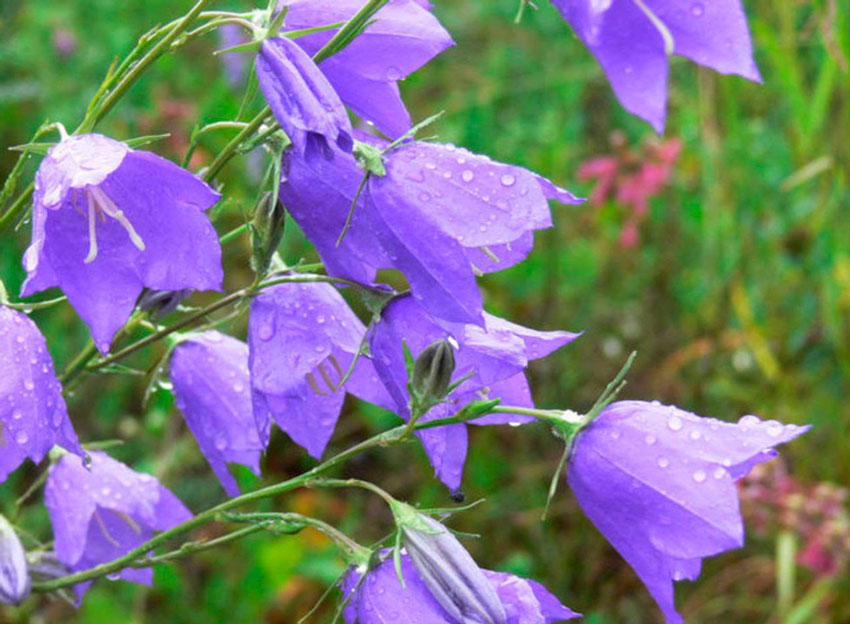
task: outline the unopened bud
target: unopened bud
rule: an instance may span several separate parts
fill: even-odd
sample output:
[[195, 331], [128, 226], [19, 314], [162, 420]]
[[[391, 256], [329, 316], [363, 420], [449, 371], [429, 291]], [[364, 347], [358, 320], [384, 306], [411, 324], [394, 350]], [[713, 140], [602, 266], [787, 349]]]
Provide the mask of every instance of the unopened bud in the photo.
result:
[[71, 573], [70, 568], [61, 562], [56, 555], [54, 551], [32, 551], [27, 554], [31, 579], [36, 582], [43, 582], [53, 580], [67, 575]]
[[463, 623], [506, 624], [505, 610], [494, 587], [486, 577], [467, 551], [445, 526], [433, 519], [417, 512], [407, 505], [400, 504], [394, 510], [405, 549], [420, 577], [434, 598], [455, 621]]
[[267, 191], [262, 197], [255, 208], [250, 226], [252, 246], [252, 266], [259, 275], [265, 273], [283, 237], [285, 224], [285, 209], [279, 201], [274, 201], [274, 194]]
[[447, 393], [455, 367], [454, 349], [449, 342], [443, 339], [428, 345], [419, 355], [415, 361], [411, 381], [412, 387], [422, 400], [434, 402], [443, 398]]
[[30, 594], [30, 579], [25, 551], [13, 528], [8, 522], [4, 516], [0, 515], [0, 602], [15, 605], [19, 604]]
[[190, 289], [185, 289], [181, 290], [146, 290], [139, 300], [139, 308], [144, 311], [149, 311], [152, 320], [157, 321], [161, 319], [175, 311], [182, 301], [189, 297], [194, 292]]

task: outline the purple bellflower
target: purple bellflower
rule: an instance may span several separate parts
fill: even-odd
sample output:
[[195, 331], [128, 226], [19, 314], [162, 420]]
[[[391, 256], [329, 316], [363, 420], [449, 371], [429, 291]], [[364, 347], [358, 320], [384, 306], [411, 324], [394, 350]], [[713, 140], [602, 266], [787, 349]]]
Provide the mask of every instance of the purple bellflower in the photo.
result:
[[760, 75], [753, 59], [751, 42], [744, 11], [739, 0], [720, 0], [687, 2], [682, 0], [551, 0], [601, 64], [619, 100], [628, 111], [646, 120], [660, 133], [664, 128], [668, 67], [668, 57], [675, 53], [725, 74], [734, 73], [754, 81], [761, 81]]
[[[405, 274], [413, 294], [433, 315], [452, 321], [481, 323], [481, 296], [474, 277], [478, 273], [500, 270], [521, 261], [531, 248], [534, 230], [552, 226], [548, 198], [571, 204], [580, 203], [573, 195], [524, 168], [498, 163], [455, 146], [411, 141], [384, 155], [385, 176], [370, 175], [355, 207], [351, 208], [364, 174], [353, 157], [342, 153], [331, 161], [308, 161], [291, 154], [281, 187], [281, 199], [320, 254], [330, 273], [365, 283], [373, 282], [377, 268], [395, 268]], [[349, 214], [353, 216], [344, 237], [339, 241]]]
[[[45, 491], [45, 500], [53, 526], [56, 556], [74, 572], [90, 568], [121, 556], [149, 540], [155, 530], [165, 530], [191, 518], [192, 514], [173, 494], [150, 475], [138, 473], [102, 452], [90, 452], [91, 465], [87, 468], [79, 457], [65, 454], [50, 470]], [[151, 585], [153, 577], [152, 568], [127, 568], [119, 572], [120, 579]], [[91, 583], [87, 582], [74, 586], [79, 601]]]
[[334, 143], [345, 152], [350, 152], [353, 145], [351, 125], [345, 108], [331, 85], [307, 53], [292, 40], [285, 37], [276, 37], [264, 40], [256, 59], [256, 70], [259, 85], [269, 105], [283, 129], [294, 143], [296, 149], [309, 159], [317, 155], [326, 158], [334, 157], [328, 143]]
[[[542, 332], [520, 326], [484, 312], [484, 327], [473, 324], [438, 322], [410, 295], [397, 297], [385, 307], [379, 320], [370, 331], [369, 342], [375, 369], [395, 404], [386, 406], [408, 420], [410, 416], [407, 372], [404, 357], [403, 340], [414, 357], [436, 340], [447, 339], [457, 346], [452, 382], [474, 373], [447, 396], [444, 402], [433, 406], [420, 422], [449, 417], [474, 400], [500, 398], [504, 404], [532, 408], [533, 404], [524, 371], [530, 360], [542, 358], [576, 338], [579, 334], [563, 331]], [[459, 489], [468, 446], [467, 424], [461, 423], [424, 429], [417, 433], [439, 478], [453, 491]], [[492, 414], [468, 422], [477, 425], [525, 424], [531, 417], [511, 414]]]
[[[358, 586], [362, 572], [353, 568], [346, 576], [343, 583], [343, 595], [350, 598], [343, 614], [347, 624], [381, 624], [385, 622], [443, 624], [458, 624], [458, 620], [448, 613], [435, 598], [406, 553], [401, 558], [401, 569], [405, 584], [402, 588], [391, 558], [385, 560], [368, 572]], [[574, 618], [580, 616], [565, 606], [539, 583], [510, 574], [480, 569], [495, 592], [505, 615], [504, 624], [548, 624]], [[460, 620], [472, 624], [479, 620]]]
[[29, 595], [31, 587], [31, 580], [25, 551], [14, 529], [4, 516], [0, 513], [0, 603], [18, 605]]
[[568, 468], [568, 482], [583, 511], [635, 571], [660, 607], [668, 624], [679, 624], [684, 621], [675, 608], [673, 581], [697, 579], [702, 559], [743, 545], [744, 533], [735, 481], [746, 475], [752, 467], [775, 456], [774, 446], [791, 440], [810, 428], [770, 421], [763, 422], [754, 416], [745, 416], [736, 424], [701, 417], [675, 407], [639, 401], [623, 401], [610, 404], [575, 440]]
[[204, 211], [217, 202], [220, 196], [191, 173], [150, 152], [130, 149], [127, 145], [96, 133], [67, 137], [48, 151], [35, 176], [32, 241], [23, 259], [28, 277], [22, 288], [22, 297], [58, 285], [90, 329], [96, 345], [105, 354], [115, 333], [127, 320], [143, 287], [159, 290], [220, 289], [222, 278], [221, 253], [217, 235]]
[[83, 451], [69, 419], [60, 384], [55, 374], [53, 362], [47, 348], [45, 340], [35, 324], [23, 313], [0, 305], [0, 484], [28, 457], [35, 463], [40, 462], [51, 448], [57, 444], [72, 452], [82, 455]]
[[[373, 22], [352, 42], [342, 50], [322, 62], [319, 66], [342, 100], [352, 111], [365, 120], [373, 123], [385, 135], [396, 138], [410, 129], [412, 120], [402, 101], [397, 83], [454, 43], [449, 34], [425, 7], [412, 0], [391, 0], [373, 16]], [[284, 30], [302, 30], [349, 20], [363, 5], [362, 0], [285, 0], [279, 4], [288, 8]], [[326, 44], [338, 30], [334, 29], [311, 33], [293, 40], [312, 56]]]
[[248, 362], [249, 356], [247, 344], [217, 331], [211, 330], [188, 338], [175, 347], [170, 364], [170, 375], [177, 404], [204, 454], [228, 495], [237, 496], [240, 490], [227, 468], [227, 461], [248, 466], [258, 476], [260, 459], [264, 446], [260, 441], [251, 405]]
[[262, 442], [267, 445], [271, 419], [315, 459], [321, 456], [334, 430], [346, 393], [350, 392], [363, 399], [382, 405], [388, 403], [370, 360], [364, 356], [359, 357], [350, 378], [342, 383], [356, 353], [360, 351], [366, 329], [336, 290], [328, 283], [294, 283], [283, 284], [266, 289], [252, 301], [249, 325], [250, 369], [254, 415]]

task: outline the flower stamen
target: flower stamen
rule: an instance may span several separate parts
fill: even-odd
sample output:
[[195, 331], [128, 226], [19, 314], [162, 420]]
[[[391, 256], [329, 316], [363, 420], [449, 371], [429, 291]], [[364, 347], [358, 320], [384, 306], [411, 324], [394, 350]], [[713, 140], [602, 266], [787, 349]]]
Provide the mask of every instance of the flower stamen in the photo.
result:
[[89, 253], [83, 262], [90, 263], [96, 259], [98, 251], [96, 235], [96, 219], [99, 214], [103, 223], [107, 216], [116, 220], [125, 230], [134, 246], [141, 251], [145, 251], [145, 243], [125, 215], [106, 194], [103, 190], [95, 186], [87, 187], [85, 192], [88, 202]]

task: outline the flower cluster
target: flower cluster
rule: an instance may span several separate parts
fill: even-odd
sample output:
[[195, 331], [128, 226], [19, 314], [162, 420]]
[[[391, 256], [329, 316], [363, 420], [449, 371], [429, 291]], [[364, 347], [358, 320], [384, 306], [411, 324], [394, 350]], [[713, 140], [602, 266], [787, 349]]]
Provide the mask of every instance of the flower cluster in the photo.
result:
[[[470, 425], [519, 425], [546, 415], [534, 407], [526, 367], [579, 337], [575, 332], [530, 329], [487, 312], [477, 278], [520, 263], [532, 250], [535, 232], [553, 225], [549, 201], [575, 206], [582, 200], [532, 171], [448, 144], [416, 140], [397, 83], [454, 43], [423, 0], [391, 0], [370, 16], [358, 35], [328, 55], [323, 52], [363, 9], [361, 0], [284, 0], [257, 32], [255, 68], [258, 86], [289, 143], [276, 164], [282, 174], [251, 226], [274, 220], [274, 231], [254, 238], [271, 248], [255, 254], [256, 282], [239, 295], [249, 313], [246, 343], [215, 330], [181, 334], [171, 343], [167, 361], [177, 407], [228, 496], [240, 495], [227, 463], [243, 464], [258, 474], [274, 423], [315, 459], [322, 459], [348, 394], [391, 410], [402, 420], [399, 436], [416, 433], [439, 479], [453, 492], [461, 487]], [[96, 349], [106, 356], [116, 335], [134, 314], [148, 330], [194, 290], [219, 290], [223, 282], [220, 241], [207, 213], [221, 195], [192, 173], [160, 157], [99, 134], [64, 135], [61, 141], [48, 151], [35, 176], [31, 244], [22, 259], [27, 275], [23, 297], [58, 285], [90, 330]], [[582, 509], [641, 578], [671, 624], [683, 621], [674, 608], [673, 581], [698, 577], [702, 558], [743, 545], [743, 530], [735, 482], [807, 428], [747, 416], [733, 425], [655, 403], [629, 401], [610, 404], [577, 421], [564, 418], [553, 427], [567, 443], [567, 480]], [[78, 573], [127, 554], [138, 557], [109, 567], [121, 579], [151, 583], [152, 571], [143, 564], [152, 534], [190, 520], [189, 510], [152, 476], [136, 472], [101, 451], [84, 452], [73, 429], [44, 339], [26, 314], [0, 305], [0, 482], [28, 457], [38, 463], [52, 450], [44, 497], [53, 524], [56, 565]], [[409, 621], [541, 624], [577, 617], [541, 585], [510, 574], [480, 569], [453, 535], [438, 522], [407, 508], [393, 562], [378, 549], [368, 566], [356, 566], [344, 577], [345, 620], [365, 624], [398, 620], [401, 608]], [[735, 0], [715, 6], [694, 1], [688, 14], [665, 0], [553, 1], [600, 60], [624, 106], [662, 127], [667, 55], [676, 52], [723, 71], [758, 79], [742, 12]], [[618, 199], [642, 215], [648, 198], [665, 182], [679, 145], [673, 141], [655, 148], [656, 162], [624, 175], [617, 160], [598, 160], [580, 173], [600, 177], [596, 200], [618, 186]], [[275, 255], [284, 217], [271, 198], [278, 198], [320, 255], [325, 274], [295, 273]], [[31, 589], [29, 573], [16, 532], [0, 521], [0, 600], [19, 603]], [[370, 314], [364, 323], [342, 294], [359, 294]], [[349, 112], [370, 123], [383, 137], [356, 130]], [[383, 269], [410, 287], [396, 291], [382, 281]], [[94, 577], [73, 579], [80, 600]]]

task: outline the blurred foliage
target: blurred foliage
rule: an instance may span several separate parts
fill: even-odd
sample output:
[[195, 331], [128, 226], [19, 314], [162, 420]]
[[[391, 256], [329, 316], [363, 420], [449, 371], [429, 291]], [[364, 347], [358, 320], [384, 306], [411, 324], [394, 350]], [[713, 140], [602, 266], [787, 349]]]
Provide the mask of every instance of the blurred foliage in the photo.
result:
[[[850, 428], [850, 156], [850, 8], [840, 0], [746, 1], [764, 85], [713, 73], [673, 58], [666, 135], [684, 142], [669, 188], [652, 201], [636, 247], [623, 249], [618, 240], [627, 215], [619, 205], [554, 207], [556, 226], [537, 236], [537, 247], [526, 263], [482, 281], [489, 309], [528, 326], [586, 331], [580, 340], [531, 369], [538, 404], [585, 410], [632, 349], [640, 351], [623, 396], [665, 401], [704, 414], [733, 420], [746, 413], [815, 426], [810, 434], [782, 451], [800, 480], [850, 483], [847, 449]], [[433, 128], [442, 139], [536, 170], [581, 194], [591, 191], [574, 177], [580, 162], [609, 151], [611, 132], [621, 130], [631, 145], [647, 140], [651, 129], [618, 106], [599, 67], [547, 2], [514, 25], [514, 0], [437, 1], [436, 12], [458, 43], [402, 87], [415, 119], [443, 109], [448, 114]], [[594, 624], [658, 622], [659, 612], [633, 573], [581, 515], [564, 484], [546, 523], [539, 522], [548, 481], [562, 449], [543, 427], [475, 429], [463, 487], [469, 499], [487, 497], [487, 503], [455, 519], [454, 527], [483, 535], [468, 545], [481, 564], [535, 577]], [[38, 597], [17, 610], [0, 610], [0, 622], [296, 622], [343, 569], [330, 544], [313, 533], [298, 537], [258, 535], [238, 544], [157, 569], [154, 589], [100, 580], [79, 609]], [[141, 33], [189, 8], [186, 0], [48, 2], [2, 1], [0, 11], [0, 146], [23, 144], [45, 118], [75, 126], [111, 61], [129, 51]], [[124, 438], [113, 455], [139, 469], [154, 472], [196, 511], [224, 498], [165, 390], [143, 410], [139, 378], [113, 375], [84, 378], [68, 404], [82, 439]], [[822, 578], [797, 567], [790, 612], [777, 613], [776, 570], [795, 566], [775, 534], [750, 539], [745, 549], [708, 560], [699, 582], [679, 584], [679, 602], [688, 622], [850, 622], [850, 582], [845, 574]], [[213, 34], [158, 62], [97, 129], [118, 138], [165, 132], [172, 135], [150, 148], [180, 163], [195, 124], [235, 117], [241, 96], [210, 51], [221, 45]], [[397, 496], [424, 504], [450, 505], [447, 491], [433, 479], [421, 449], [411, 445], [352, 460], [344, 474], [371, 478]], [[392, 520], [379, 501], [356, 493], [334, 496], [306, 490], [261, 506], [315, 513], [367, 543], [388, 532]], [[239, 225], [256, 197], [265, 162], [258, 149], [228, 166], [222, 177], [228, 199], [219, 210], [216, 225], [221, 234]], [[68, 306], [33, 313], [61, 369], [86, 342], [87, 331]], [[380, 411], [354, 404], [342, 417], [329, 453], [396, 421]], [[280, 433], [273, 438], [264, 467], [264, 482], [286, 477], [314, 463]], [[15, 293], [22, 278], [19, 258], [29, 239], [26, 226], [0, 248], [0, 274]], [[229, 289], [250, 281], [246, 236], [224, 248]], [[6, 512], [39, 472], [30, 464], [0, 487], [0, 509]], [[23, 509], [19, 524], [45, 540], [51, 531], [38, 500]], [[200, 169], [230, 137], [224, 132], [205, 139], [190, 165]], [[282, 247], [288, 262], [313, 253], [291, 226]], [[2, 178], [11, 170], [16, 154], [0, 152]], [[330, 621], [333, 601], [320, 608], [314, 621]], [[155, 361], [148, 351], [130, 362], [143, 369]], [[192, 536], [199, 540], [224, 529], [213, 525]], [[240, 470], [242, 486], [255, 487], [259, 480]], [[244, 338], [243, 318], [230, 324], [230, 332]], [[216, 7], [246, 10], [248, 3], [235, 0]]]

